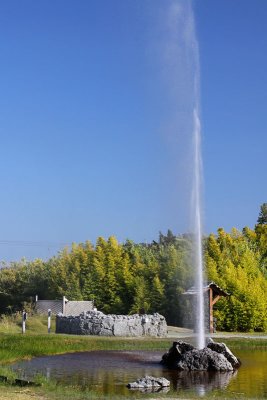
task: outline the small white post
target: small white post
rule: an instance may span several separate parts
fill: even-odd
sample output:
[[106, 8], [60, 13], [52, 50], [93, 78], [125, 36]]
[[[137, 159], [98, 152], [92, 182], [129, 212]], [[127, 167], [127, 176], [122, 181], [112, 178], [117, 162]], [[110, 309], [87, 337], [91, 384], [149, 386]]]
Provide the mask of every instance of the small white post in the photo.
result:
[[22, 334], [24, 334], [26, 330], [26, 324], [27, 314], [25, 310], [23, 310], [22, 315]]
[[48, 333], [50, 333], [51, 329], [51, 309], [48, 309]]
[[65, 306], [66, 300], [65, 296], [63, 296], [62, 305], [62, 314], [65, 315]]

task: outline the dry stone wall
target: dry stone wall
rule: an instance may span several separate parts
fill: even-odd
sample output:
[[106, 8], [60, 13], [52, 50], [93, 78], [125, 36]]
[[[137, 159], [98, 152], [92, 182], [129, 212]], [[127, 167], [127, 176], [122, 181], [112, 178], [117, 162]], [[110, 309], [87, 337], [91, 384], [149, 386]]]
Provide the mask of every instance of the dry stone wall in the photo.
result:
[[89, 311], [83, 313], [78, 316], [65, 316], [58, 314], [56, 318], [56, 333], [60, 333], [82, 335], [116, 336], [121, 336], [138, 337], [142, 336], [165, 337], [167, 336], [167, 326], [165, 318], [161, 315], [157, 313], [150, 315], [142, 315], [136, 314], [127, 316], [125, 315], [106, 315], [99, 311]]

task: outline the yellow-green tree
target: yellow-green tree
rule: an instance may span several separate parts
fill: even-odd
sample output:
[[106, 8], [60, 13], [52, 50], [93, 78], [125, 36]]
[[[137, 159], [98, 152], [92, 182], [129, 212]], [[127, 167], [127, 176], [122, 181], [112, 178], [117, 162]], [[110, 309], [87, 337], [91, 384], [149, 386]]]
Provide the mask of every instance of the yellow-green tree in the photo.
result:
[[233, 330], [246, 331], [264, 331], [267, 327], [267, 300], [266, 296], [267, 284], [266, 278], [259, 267], [260, 263], [260, 253], [257, 246], [255, 246], [255, 235], [247, 227], [242, 233], [234, 228], [230, 233], [226, 233], [223, 229], [219, 229], [217, 237], [210, 235], [206, 243], [206, 251], [205, 256], [207, 272], [208, 277], [231, 294], [230, 298], [221, 300], [217, 304], [217, 311], [215, 312], [218, 322], [218, 328], [233, 331]]

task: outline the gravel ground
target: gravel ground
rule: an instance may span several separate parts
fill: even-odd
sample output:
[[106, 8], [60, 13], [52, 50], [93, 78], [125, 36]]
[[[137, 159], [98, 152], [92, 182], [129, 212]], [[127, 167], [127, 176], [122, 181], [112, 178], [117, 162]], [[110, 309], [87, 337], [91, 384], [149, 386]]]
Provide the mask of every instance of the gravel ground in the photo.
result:
[[[217, 332], [212, 334], [208, 333], [206, 337], [210, 337], [214, 339], [221, 338], [219, 339], [228, 338], [238, 338], [257, 339], [267, 339], [267, 333], [254, 333], [256, 334], [248, 333], [241, 333], [221, 332]], [[169, 326], [168, 329], [168, 337], [171, 338], [181, 339], [188, 338], [192, 338], [196, 337], [196, 335], [192, 330], [184, 328], [174, 327]]]

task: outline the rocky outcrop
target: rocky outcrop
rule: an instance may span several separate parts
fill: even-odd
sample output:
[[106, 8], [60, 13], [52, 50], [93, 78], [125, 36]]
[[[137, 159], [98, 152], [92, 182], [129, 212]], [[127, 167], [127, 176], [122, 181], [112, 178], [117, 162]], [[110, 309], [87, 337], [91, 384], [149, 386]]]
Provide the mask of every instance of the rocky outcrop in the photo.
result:
[[223, 354], [224, 356], [230, 363], [234, 369], [239, 368], [240, 364], [241, 364], [239, 359], [235, 356], [234, 355], [227, 346], [223, 343], [219, 343], [215, 342], [211, 339], [210, 339], [208, 344], [207, 347], [208, 348], [215, 352], [220, 353], [218, 354]]
[[99, 311], [89, 311], [83, 313], [78, 316], [65, 316], [58, 314], [56, 318], [56, 333], [60, 333], [82, 335], [116, 336], [121, 336], [138, 337], [142, 336], [165, 337], [167, 336], [167, 326], [165, 318], [161, 315], [157, 313], [150, 315], [142, 315], [136, 314], [127, 316], [125, 315], [106, 315]]
[[135, 389], [145, 392], [152, 392], [164, 391], [164, 392], [168, 391], [170, 385], [170, 381], [163, 377], [156, 378], [152, 376], [146, 376], [135, 380], [137, 381], [128, 384], [127, 387], [130, 389]]
[[218, 371], [232, 371], [240, 366], [240, 362], [232, 353], [225, 344], [221, 343], [210, 342], [208, 346], [203, 349], [199, 350], [195, 348], [190, 344], [180, 341], [174, 342], [169, 351], [163, 355], [161, 363], [173, 369], [176, 369], [182, 371], [207, 371], [211, 370]]

